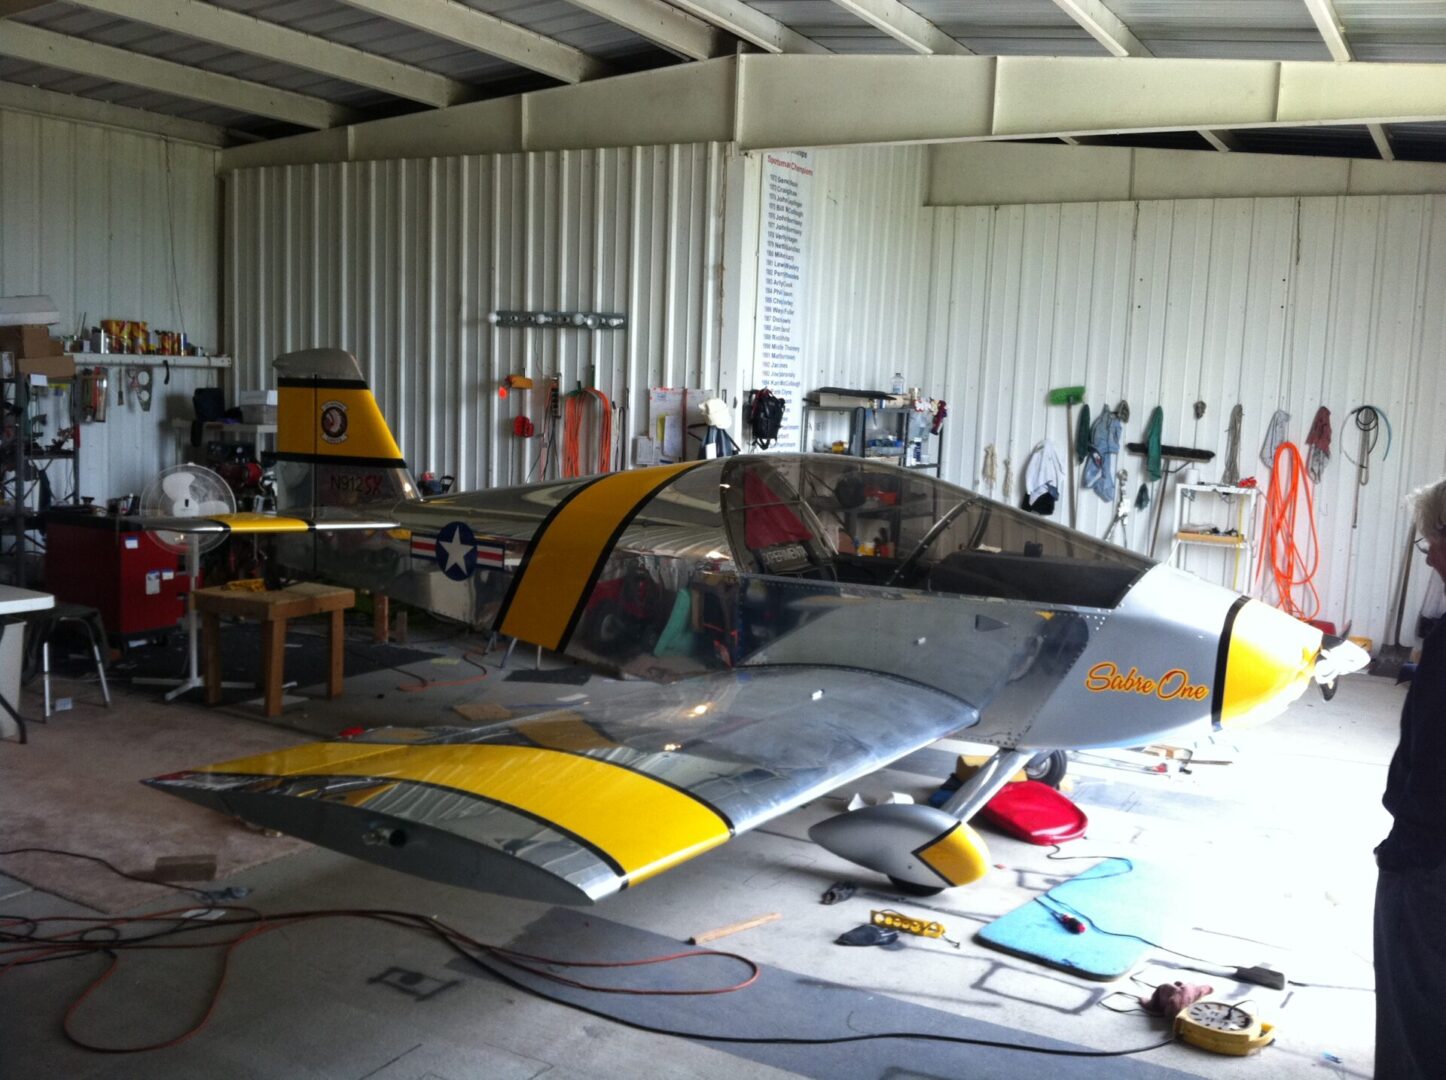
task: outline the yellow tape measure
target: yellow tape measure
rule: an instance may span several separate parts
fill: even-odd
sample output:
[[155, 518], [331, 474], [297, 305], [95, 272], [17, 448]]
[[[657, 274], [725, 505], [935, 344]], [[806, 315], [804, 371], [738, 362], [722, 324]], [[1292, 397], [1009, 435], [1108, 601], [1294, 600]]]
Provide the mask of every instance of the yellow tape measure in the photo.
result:
[[1192, 1004], [1178, 1014], [1175, 1021], [1175, 1033], [1185, 1042], [1211, 1052], [1237, 1056], [1249, 1055], [1274, 1041], [1273, 1025], [1261, 1022], [1258, 1017], [1244, 1009], [1224, 1002], [1203, 999]]

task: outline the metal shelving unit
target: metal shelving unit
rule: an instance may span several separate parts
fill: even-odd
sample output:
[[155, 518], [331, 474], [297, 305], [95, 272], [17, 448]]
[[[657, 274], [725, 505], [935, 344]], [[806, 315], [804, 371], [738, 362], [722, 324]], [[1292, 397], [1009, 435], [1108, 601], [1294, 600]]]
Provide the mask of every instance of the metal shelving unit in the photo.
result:
[[[826, 415], [846, 416], [848, 425], [847, 449], [843, 452], [852, 456], [889, 460], [906, 468], [930, 471], [939, 476], [942, 456], [942, 436], [926, 432], [922, 438], [923, 461], [908, 461], [910, 448], [909, 427], [911, 417], [921, 414], [908, 407], [827, 406], [807, 404], [803, 406], [801, 443], [805, 451], [812, 451], [816, 424]], [[887, 446], [869, 445], [868, 434], [871, 426], [887, 433], [891, 443]]]
[[[1234, 586], [1241, 591], [1249, 591], [1254, 580], [1256, 559], [1253, 531], [1255, 516], [1255, 501], [1259, 494], [1259, 489], [1202, 483], [1180, 483], [1176, 486], [1173, 539], [1167, 563], [1182, 568], [1184, 552], [1192, 547], [1232, 550], [1237, 553], [1237, 563], [1243, 560], [1244, 578]], [[1227, 512], [1224, 525], [1234, 532], [1209, 533], [1190, 530], [1186, 527], [1185, 514], [1187, 505], [1198, 506], [1202, 498], [1218, 499]]]
[[[79, 448], [67, 451], [30, 452], [32, 386], [27, 375], [0, 379], [0, 393], [6, 412], [4, 423], [5, 445], [0, 455], [0, 491], [5, 496], [7, 513], [0, 517], [0, 536], [7, 533], [13, 536], [13, 546], [6, 556], [12, 560], [12, 580], [15, 585], [24, 587], [27, 579], [27, 534], [40, 530], [44, 516], [29, 504], [39, 478], [30, 478], [37, 462], [70, 461], [70, 492], [64, 501], [73, 504], [79, 502]], [[72, 379], [55, 379], [46, 386], [58, 384], [71, 385]]]

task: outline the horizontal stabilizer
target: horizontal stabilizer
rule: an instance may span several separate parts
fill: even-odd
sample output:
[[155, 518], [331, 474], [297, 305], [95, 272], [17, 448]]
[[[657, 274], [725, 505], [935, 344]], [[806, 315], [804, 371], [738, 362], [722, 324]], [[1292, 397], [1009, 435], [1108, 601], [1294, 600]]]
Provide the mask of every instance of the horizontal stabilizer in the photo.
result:
[[343, 515], [329, 508], [316, 508], [306, 515], [249, 513], [238, 513], [200, 517], [151, 516], [122, 518], [119, 524], [120, 529], [135, 531], [162, 531], [186, 534], [274, 534], [319, 531], [383, 530], [398, 527], [398, 522], [392, 517]]

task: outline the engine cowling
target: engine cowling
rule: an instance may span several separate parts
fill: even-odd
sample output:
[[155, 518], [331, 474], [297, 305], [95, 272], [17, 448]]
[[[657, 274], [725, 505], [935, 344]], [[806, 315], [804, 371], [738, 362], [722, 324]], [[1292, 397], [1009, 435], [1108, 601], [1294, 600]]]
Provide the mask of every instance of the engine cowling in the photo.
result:
[[834, 854], [898, 880], [921, 888], [936, 889], [967, 884], [984, 876], [988, 868], [988, 846], [971, 826], [938, 809], [922, 804], [895, 804], [862, 807], [820, 822], [809, 830], [810, 838]]

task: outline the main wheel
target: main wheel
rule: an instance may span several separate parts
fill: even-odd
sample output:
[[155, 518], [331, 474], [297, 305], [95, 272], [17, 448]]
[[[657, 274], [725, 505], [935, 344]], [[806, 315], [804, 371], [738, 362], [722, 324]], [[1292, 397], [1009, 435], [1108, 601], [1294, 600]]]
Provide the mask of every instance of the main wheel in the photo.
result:
[[1035, 780], [1057, 789], [1066, 774], [1068, 766], [1068, 756], [1063, 749], [1036, 754], [1024, 767], [1025, 774], [1030, 780]]

